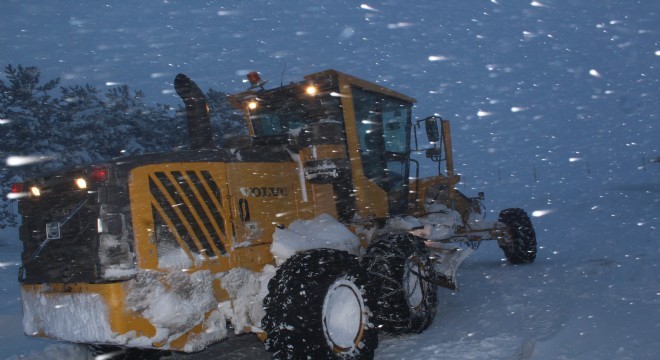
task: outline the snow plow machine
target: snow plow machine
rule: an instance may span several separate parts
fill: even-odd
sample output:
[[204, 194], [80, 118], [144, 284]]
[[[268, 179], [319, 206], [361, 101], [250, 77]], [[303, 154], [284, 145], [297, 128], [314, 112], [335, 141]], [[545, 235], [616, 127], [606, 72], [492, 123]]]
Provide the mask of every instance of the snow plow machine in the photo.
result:
[[[476, 243], [495, 239], [511, 264], [533, 263], [537, 250], [535, 232], [528, 216], [522, 209], [503, 209], [497, 221], [484, 221], [483, 194], [470, 198], [455, 189], [460, 178], [454, 173], [449, 123], [437, 116], [412, 121], [414, 99], [393, 90], [331, 69], [305, 76], [304, 80], [268, 90], [256, 71], [248, 74], [251, 88], [228, 98], [232, 106], [244, 113], [249, 135], [228, 136], [219, 147], [213, 144], [208, 106], [202, 90], [186, 76], [179, 73], [173, 85], [185, 104], [190, 145], [187, 149], [164, 153], [129, 156], [29, 180], [15, 186], [22, 223], [19, 234], [24, 247], [19, 277], [26, 335], [97, 346], [164, 350], [187, 353], [198, 352], [234, 333], [256, 333], [275, 359], [372, 359], [379, 334], [422, 333], [435, 318], [438, 286], [455, 289], [455, 270]], [[420, 160], [437, 162], [437, 175], [420, 178]], [[429, 140], [418, 144], [418, 132]]]

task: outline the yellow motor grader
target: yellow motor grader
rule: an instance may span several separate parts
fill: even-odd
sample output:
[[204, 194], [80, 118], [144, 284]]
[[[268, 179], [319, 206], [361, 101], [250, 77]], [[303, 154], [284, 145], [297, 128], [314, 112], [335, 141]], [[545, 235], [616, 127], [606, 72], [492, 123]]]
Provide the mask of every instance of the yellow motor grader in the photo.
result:
[[[193, 352], [226, 338], [228, 331], [256, 333], [276, 359], [372, 359], [379, 331], [390, 333], [422, 332], [434, 320], [438, 285], [455, 289], [455, 269], [473, 246], [484, 240], [496, 240], [511, 264], [532, 263], [536, 254], [536, 238], [530, 219], [522, 209], [504, 209], [496, 222], [485, 222], [481, 195], [471, 199], [454, 188], [460, 179], [454, 172], [449, 123], [437, 116], [413, 121], [412, 110], [415, 99], [379, 85], [333, 70], [306, 75], [304, 80], [268, 90], [256, 71], [248, 74], [251, 88], [228, 98], [231, 104], [244, 113], [249, 135], [226, 137], [220, 146], [213, 145], [208, 104], [198, 85], [181, 73], [173, 83], [186, 108], [190, 146], [181, 151], [125, 157], [29, 180], [14, 187], [22, 220], [20, 235], [24, 247], [20, 277], [25, 334], [78, 343]], [[420, 178], [420, 162], [438, 162], [438, 175]], [[418, 135], [428, 137], [428, 144], [418, 145]]]

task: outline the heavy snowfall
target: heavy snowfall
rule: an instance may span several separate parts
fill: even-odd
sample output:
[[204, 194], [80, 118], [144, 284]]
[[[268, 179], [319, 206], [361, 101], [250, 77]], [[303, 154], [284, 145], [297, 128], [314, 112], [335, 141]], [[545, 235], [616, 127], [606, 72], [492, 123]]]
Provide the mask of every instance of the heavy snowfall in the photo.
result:
[[[660, 64], [660, 7], [656, 0], [536, 1], [485, 0], [465, 2], [423, 1], [412, 3], [398, 0], [369, 2], [333, 1], [242, 2], [186, 1], [133, 2], [31, 1], [4, 1], [0, 15], [0, 64], [37, 66], [45, 78], [61, 77], [63, 86], [90, 84], [101, 89], [122, 84], [144, 91], [150, 102], [179, 105], [171, 83], [178, 72], [187, 74], [203, 87], [234, 93], [246, 89], [245, 73], [258, 70], [271, 86], [301, 80], [303, 75], [332, 68], [381, 84], [416, 98], [413, 119], [437, 113], [452, 122], [455, 164], [462, 180], [457, 188], [472, 197], [483, 190], [488, 219], [494, 221], [502, 208], [522, 207], [531, 215], [540, 248], [534, 264], [510, 265], [495, 242], [485, 242], [465, 260], [458, 271], [458, 292], [439, 288], [436, 321], [420, 335], [380, 336], [375, 359], [656, 359], [660, 354], [660, 143], [659, 112]], [[90, 356], [82, 346], [25, 336], [18, 275], [22, 247], [16, 226], [0, 229], [0, 359], [84, 359]], [[201, 358], [266, 359], [270, 357], [254, 334], [230, 336], [228, 340], [198, 353]], [[240, 325], [263, 315], [250, 299], [263, 297], [265, 278], [235, 270], [227, 282], [251, 286], [235, 288], [244, 310]], [[161, 298], [162, 309], [151, 312], [155, 320], [167, 325], [178, 299]], [[278, 254], [286, 259], [296, 236], [296, 227], [280, 233]], [[0, 153], [3, 173], [21, 167], [6, 160], [14, 156], [40, 156], [9, 151]], [[419, 153], [423, 175], [433, 175], [436, 166]], [[22, 140], [5, 138], [2, 127], [13, 119], [0, 120], [1, 142]], [[338, 230], [318, 228], [316, 232], [331, 237]], [[171, 267], [187, 266], [173, 253]], [[339, 245], [351, 251], [351, 241]], [[52, 319], [53, 326], [68, 319]], [[82, 144], [92, 152], [95, 144]], [[217, 321], [224, 320], [220, 306]]]

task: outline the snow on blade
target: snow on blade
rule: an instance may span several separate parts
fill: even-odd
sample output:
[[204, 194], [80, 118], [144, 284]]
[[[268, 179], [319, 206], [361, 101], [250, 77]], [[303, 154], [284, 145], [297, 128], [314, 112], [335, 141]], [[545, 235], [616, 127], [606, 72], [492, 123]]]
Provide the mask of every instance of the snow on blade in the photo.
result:
[[277, 265], [279, 266], [296, 253], [316, 248], [326, 248], [347, 251], [352, 254], [359, 255], [360, 243], [358, 238], [343, 225], [328, 214], [323, 214], [312, 220], [299, 220], [295, 221], [286, 229], [276, 229], [271, 247], [271, 252], [275, 258]]
[[111, 331], [108, 315], [108, 310], [100, 296], [96, 294], [82, 294], [78, 293], [66, 294], [47, 294], [21, 289], [21, 296], [23, 300], [23, 326], [25, 334], [42, 334], [72, 342], [90, 343], [107, 341], [114, 338], [116, 334]]
[[456, 232], [456, 227], [461, 224], [461, 215], [453, 209], [449, 209], [446, 205], [432, 202], [427, 202], [424, 207], [428, 214], [419, 218], [411, 216], [397, 217], [389, 219], [387, 224], [390, 229], [396, 231], [408, 231], [415, 235], [430, 240], [440, 240], [448, 238]]
[[[156, 335], [150, 338], [125, 335], [126, 341], [133, 346], [142, 346], [149, 347], [151, 343], [166, 341], [166, 344], [178, 338], [189, 329], [204, 322], [212, 329], [203, 336], [190, 338], [185, 346], [185, 351], [195, 351], [200, 350], [210, 343], [220, 340], [226, 336], [227, 331], [224, 325], [224, 318], [216, 311], [212, 312], [217, 306], [212, 287], [206, 285], [213, 283], [210, 271], [199, 271], [189, 274], [182, 272], [161, 273], [152, 271], [143, 271], [138, 274], [135, 280], [131, 283], [126, 300], [126, 306], [150, 321], [156, 328]], [[176, 289], [187, 289], [182, 291]]]

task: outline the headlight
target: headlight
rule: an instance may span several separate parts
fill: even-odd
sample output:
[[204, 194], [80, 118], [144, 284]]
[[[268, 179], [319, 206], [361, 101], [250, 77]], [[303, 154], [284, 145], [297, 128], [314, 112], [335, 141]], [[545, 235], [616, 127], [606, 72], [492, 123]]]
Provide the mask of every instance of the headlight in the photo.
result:
[[87, 188], [87, 183], [85, 179], [83, 178], [77, 178], [79, 179], [75, 179], [75, 183], [78, 188], [82, 190]]
[[36, 197], [40, 196], [41, 194], [40, 189], [36, 186], [32, 186], [30, 189], [31, 194]]
[[317, 88], [313, 85], [309, 85], [305, 90], [308, 95], [312, 96], [316, 95], [317, 91]]

